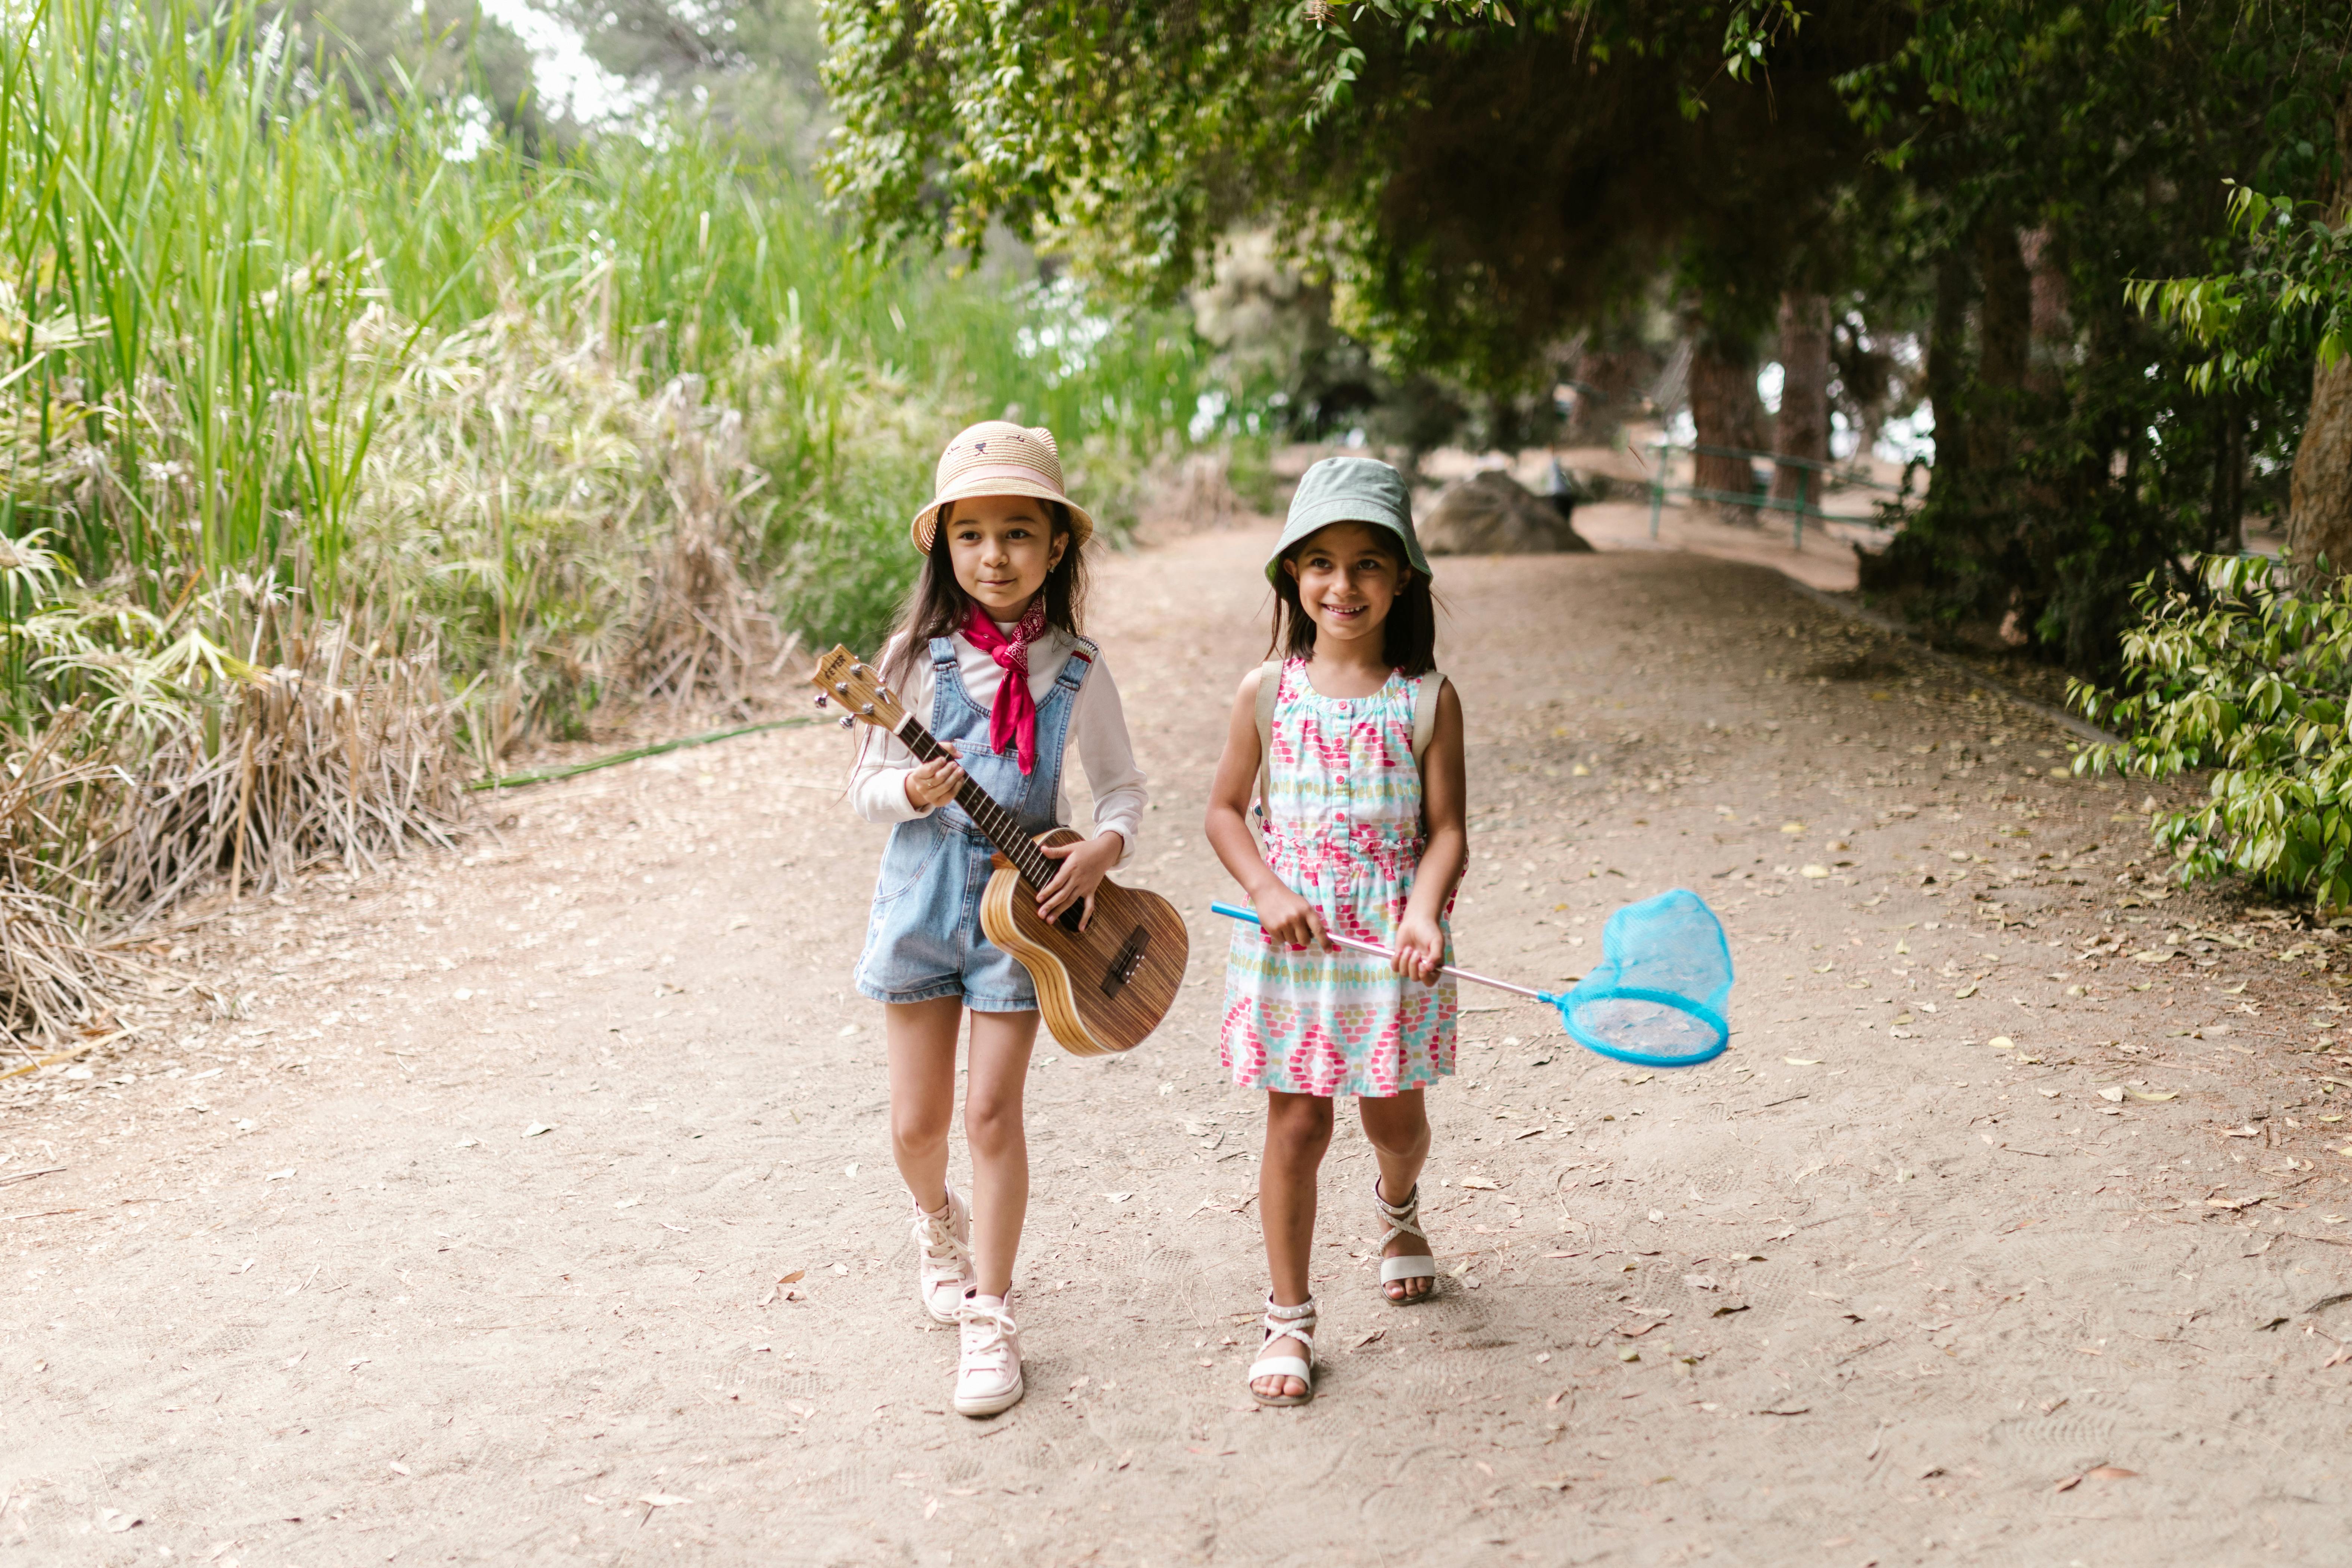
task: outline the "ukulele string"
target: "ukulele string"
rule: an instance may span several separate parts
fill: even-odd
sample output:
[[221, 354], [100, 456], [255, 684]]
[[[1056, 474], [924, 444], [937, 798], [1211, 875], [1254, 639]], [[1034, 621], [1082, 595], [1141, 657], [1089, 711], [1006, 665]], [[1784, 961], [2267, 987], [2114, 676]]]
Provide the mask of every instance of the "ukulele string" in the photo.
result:
[[[998, 803], [967, 775], [955, 798], [1034, 889], [1042, 889], [1052, 879], [1054, 872], [1048, 858], [1040, 853], [1033, 839]], [[900, 739], [919, 760], [928, 762], [950, 755], [919, 723], [909, 722]]]

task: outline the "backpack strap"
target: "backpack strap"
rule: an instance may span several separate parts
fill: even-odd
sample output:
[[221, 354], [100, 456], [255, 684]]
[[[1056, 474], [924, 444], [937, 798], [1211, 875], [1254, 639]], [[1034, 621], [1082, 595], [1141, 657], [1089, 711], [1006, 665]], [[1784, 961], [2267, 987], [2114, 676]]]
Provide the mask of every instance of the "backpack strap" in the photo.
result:
[[1439, 695], [1447, 679], [1442, 672], [1433, 669], [1421, 678], [1416, 693], [1412, 724], [1412, 752], [1417, 771], [1425, 773], [1425, 756], [1433, 737], [1437, 716]]
[[1272, 722], [1278, 695], [1283, 662], [1278, 658], [1266, 660], [1260, 668], [1260, 678], [1255, 695], [1255, 727], [1261, 749], [1261, 763], [1257, 783], [1257, 811], [1262, 820], [1265, 816], [1270, 777]]

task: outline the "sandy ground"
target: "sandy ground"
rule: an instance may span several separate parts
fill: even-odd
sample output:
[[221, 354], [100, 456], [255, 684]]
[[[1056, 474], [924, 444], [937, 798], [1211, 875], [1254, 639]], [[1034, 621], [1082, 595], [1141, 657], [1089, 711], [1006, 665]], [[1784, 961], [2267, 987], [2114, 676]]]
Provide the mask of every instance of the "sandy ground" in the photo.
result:
[[1376, 1294], [1366, 1145], [1343, 1133], [1326, 1171], [1322, 1394], [1301, 1412], [1259, 1413], [1242, 1384], [1264, 1279], [1252, 1209], [1260, 1105], [1223, 1085], [1213, 1057], [1225, 883], [1196, 831], [1228, 692], [1260, 645], [1259, 531], [1201, 535], [1108, 568], [1097, 614], [1158, 795], [1132, 879], [1165, 889], [1193, 918], [1194, 976], [1164, 1030], [1126, 1059], [1084, 1062], [1042, 1047], [1031, 1108], [1037, 1189], [1019, 1295], [1032, 1393], [989, 1423], [946, 1413], [955, 1341], [923, 1320], [885, 1131], [877, 1011], [847, 987], [880, 837], [835, 799], [845, 737], [816, 727], [679, 754], [508, 797], [471, 851], [278, 901], [242, 917], [207, 968], [221, 1006], [92, 1064], [0, 1084], [0, 1563], [320, 1566], [383, 1563], [2106, 1564], [2342, 1561], [2351, 1367], [2344, 1066], [2330, 1061], [2342, 947], [2260, 910], [2165, 890], [2138, 813], [2142, 790], [2050, 777], [2064, 749], [2043, 722], [1856, 633], [1759, 567], [1652, 552], [1444, 563], [1445, 656], [1469, 712], [1475, 857], [1455, 930], [1465, 963], [1549, 983], [1585, 967], [1609, 910], [1672, 884], [1700, 889], [1726, 920], [1740, 972], [1731, 1053], [1681, 1075], [1633, 1071], [1580, 1051], [1545, 1014], [1471, 994], [1459, 1079], [1436, 1091], [1428, 1212], [1448, 1286], [1433, 1306], [1396, 1309]]

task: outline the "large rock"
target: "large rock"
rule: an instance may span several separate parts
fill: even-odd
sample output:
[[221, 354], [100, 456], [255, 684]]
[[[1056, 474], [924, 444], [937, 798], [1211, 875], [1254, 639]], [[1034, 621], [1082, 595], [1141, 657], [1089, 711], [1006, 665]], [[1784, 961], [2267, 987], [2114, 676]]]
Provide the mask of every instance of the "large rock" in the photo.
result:
[[1417, 525], [1425, 549], [1431, 554], [1502, 554], [1590, 552], [1594, 548], [1572, 529], [1567, 512], [1574, 503], [1564, 495], [1560, 504], [1531, 493], [1501, 470], [1489, 470], [1452, 484], [1443, 490], [1426, 520]]

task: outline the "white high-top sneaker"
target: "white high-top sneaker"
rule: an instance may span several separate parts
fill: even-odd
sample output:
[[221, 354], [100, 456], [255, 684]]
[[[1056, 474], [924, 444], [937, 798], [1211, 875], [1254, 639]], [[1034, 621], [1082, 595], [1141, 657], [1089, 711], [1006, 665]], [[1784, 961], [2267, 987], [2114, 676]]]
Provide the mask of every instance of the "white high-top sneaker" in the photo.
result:
[[975, 1274], [970, 1246], [970, 1215], [964, 1201], [950, 1186], [942, 1210], [931, 1214], [916, 1207], [912, 1231], [919, 1249], [919, 1294], [928, 1314], [940, 1323], [957, 1323], [966, 1291], [975, 1283]]
[[993, 1415], [1013, 1406], [1024, 1394], [1016, 1325], [1009, 1315], [1004, 1299], [975, 1294], [963, 1300], [959, 1316], [961, 1330], [961, 1357], [953, 1402], [955, 1410], [968, 1416]]

